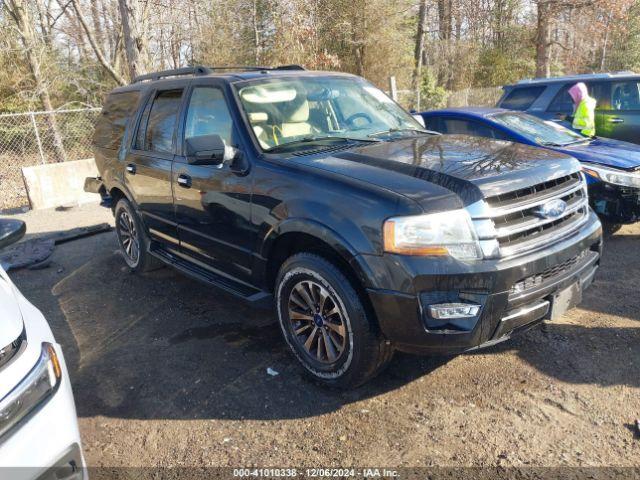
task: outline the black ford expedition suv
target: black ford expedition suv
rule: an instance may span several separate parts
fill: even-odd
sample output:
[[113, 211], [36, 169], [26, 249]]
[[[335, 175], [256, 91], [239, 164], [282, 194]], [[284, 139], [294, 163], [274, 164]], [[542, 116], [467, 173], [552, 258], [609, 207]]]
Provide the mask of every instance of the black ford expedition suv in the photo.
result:
[[133, 271], [144, 271], [164, 262], [200, 280], [255, 303], [275, 302], [283, 336], [297, 359], [312, 376], [329, 385], [348, 387], [366, 382], [388, 362], [395, 350], [423, 353], [458, 353], [500, 342], [546, 318], [554, 318], [576, 304], [598, 268], [601, 248], [601, 225], [588, 206], [585, 183], [577, 160], [548, 151], [502, 141], [430, 133], [382, 92], [361, 78], [346, 74], [311, 72], [293, 66], [232, 71], [199, 67], [148, 74], [109, 94], [95, 131], [95, 157], [101, 177], [86, 179], [85, 190], [100, 193], [113, 207], [118, 240], [125, 260]]

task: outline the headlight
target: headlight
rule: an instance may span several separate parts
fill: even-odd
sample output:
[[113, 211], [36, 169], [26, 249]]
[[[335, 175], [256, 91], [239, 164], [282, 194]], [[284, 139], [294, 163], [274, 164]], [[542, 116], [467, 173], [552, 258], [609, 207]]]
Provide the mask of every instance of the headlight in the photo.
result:
[[451, 256], [461, 260], [480, 259], [482, 254], [469, 214], [464, 210], [454, 210], [433, 214], [389, 218], [384, 225], [384, 248], [385, 252], [407, 255], [432, 256]]
[[583, 164], [582, 169], [584, 173], [608, 183], [624, 186], [640, 188], [640, 172], [630, 172], [601, 166], [592, 164]]
[[6, 433], [21, 420], [50, 398], [56, 390], [60, 382], [61, 376], [61, 367], [53, 345], [43, 342], [41, 355], [37, 363], [24, 379], [0, 401], [0, 437]]

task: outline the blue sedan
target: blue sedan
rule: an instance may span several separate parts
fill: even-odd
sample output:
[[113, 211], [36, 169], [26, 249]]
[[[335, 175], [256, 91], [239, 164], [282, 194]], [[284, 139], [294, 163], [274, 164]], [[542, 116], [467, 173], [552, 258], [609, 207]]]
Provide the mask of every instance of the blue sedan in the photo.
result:
[[463, 134], [516, 142], [548, 149], [567, 154], [581, 161], [588, 183], [592, 208], [598, 213], [609, 232], [617, 230], [621, 224], [631, 223], [640, 220], [640, 145], [611, 139], [597, 137], [591, 138], [579, 134], [557, 122], [543, 120], [525, 113], [496, 108], [474, 108], [468, 107], [424, 112], [420, 114], [424, 120], [426, 128], [445, 134]]

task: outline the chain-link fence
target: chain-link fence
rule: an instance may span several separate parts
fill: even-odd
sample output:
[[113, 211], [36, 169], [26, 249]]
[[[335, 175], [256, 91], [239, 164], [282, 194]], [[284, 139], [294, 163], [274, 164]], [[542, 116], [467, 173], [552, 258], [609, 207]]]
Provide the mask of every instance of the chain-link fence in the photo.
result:
[[95, 122], [100, 111], [98, 107], [84, 109], [60, 110], [45, 112], [32, 112], [0, 115], [0, 210], [22, 207], [28, 204], [21, 168], [34, 165], [82, 159], [92, 157], [91, 142]]
[[488, 107], [496, 105], [503, 92], [502, 87], [489, 87], [485, 88], [469, 88], [452, 92], [451, 92], [447, 98], [447, 107], [453, 107], [480, 106]]

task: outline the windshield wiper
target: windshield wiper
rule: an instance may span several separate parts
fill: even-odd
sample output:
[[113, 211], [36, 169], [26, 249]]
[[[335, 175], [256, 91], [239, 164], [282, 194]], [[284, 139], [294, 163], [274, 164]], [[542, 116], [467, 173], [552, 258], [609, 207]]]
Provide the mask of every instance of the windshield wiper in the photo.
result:
[[336, 140], [344, 143], [351, 142], [377, 142], [380, 140], [347, 137], [335, 136], [309, 136], [301, 139], [281, 144], [270, 148], [264, 151], [271, 153], [280, 151], [285, 150], [288, 148], [306, 144], [311, 143], [327, 141], [332, 140]]
[[568, 146], [577, 144], [581, 144], [587, 142], [589, 143], [594, 139], [590, 138], [581, 138], [583, 139], [578, 139], [570, 142], [564, 145], [564, 146]]
[[565, 143], [549, 142], [541, 142], [541, 145], [545, 146], [556, 147], [565, 147], [591, 141], [591, 139], [590, 139], [584, 138], [586, 139], [581, 139]]
[[434, 135], [440, 135], [439, 132], [432, 131], [424, 129], [406, 128], [390, 128], [390, 129], [372, 133], [367, 135], [369, 137], [375, 137], [387, 134], [391, 134], [405, 132], [411, 132], [427, 134]]

